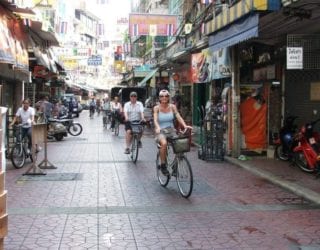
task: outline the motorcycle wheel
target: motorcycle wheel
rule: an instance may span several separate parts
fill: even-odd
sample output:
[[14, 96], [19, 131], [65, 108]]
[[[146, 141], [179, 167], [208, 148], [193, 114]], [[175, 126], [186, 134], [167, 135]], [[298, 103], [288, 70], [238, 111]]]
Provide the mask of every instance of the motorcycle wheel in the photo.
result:
[[58, 134], [54, 135], [55, 139], [58, 141], [62, 141], [64, 136], [62, 135], [64, 134]]
[[308, 165], [308, 164], [304, 155], [303, 152], [296, 152], [294, 158], [295, 156], [294, 160], [295, 164], [303, 171], [305, 172], [312, 173], [316, 170], [315, 169], [311, 169]]
[[289, 159], [289, 155], [283, 152], [283, 145], [279, 144], [281, 145], [277, 145], [275, 149], [275, 156], [276, 158], [281, 160], [284, 161], [288, 161]]
[[77, 136], [81, 134], [83, 129], [81, 125], [82, 124], [77, 123], [73, 123], [69, 128], [68, 126], [68, 133], [72, 135], [73, 136]]

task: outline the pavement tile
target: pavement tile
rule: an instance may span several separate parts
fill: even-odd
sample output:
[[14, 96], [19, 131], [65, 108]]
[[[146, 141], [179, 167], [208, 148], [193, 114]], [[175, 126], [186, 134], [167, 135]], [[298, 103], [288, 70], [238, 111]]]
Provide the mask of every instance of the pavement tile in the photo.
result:
[[[320, 249], [320, 212], [319, 207], [294, 193], [278, 187], [271, 182], [229, 162], [205, 162], [197, 158], [197, 149], [193, 147], [187, 156], [192, 164], [195, 179], [193, 193], [189, 199], [182, 198], [179, 193], [175, 179], [171, 180], [167, 188], [160, 187], [156, 177], [155, 164], [156, 149], [153, 137], [146, 133], [137, 164], [132, 163], [130, 156], [123, 154], [124, 144], [123, 125], [118, 137], [103, 129], [100, 117], [90, 120], [84, 110], [79, 119], [85, 129], [79, 137], [67, 137], [61, 142], [48, 142], [48, 158], [58, 169], [45, 170], [49, 173], [78, 173], [82, 175], [82, 179], [70, 181], [17, 181], [27, 168], [15, 169], [7, 163], [6, 186], [8, 193], [9, 233], [5, 240], [5, 249], [15, 250], [26, 249], [51, 249], [56, 250], [77, 249], [198, 249], [260, 249]], [[244, 162], [252, 168], [267, 170], [284, 179], [320, 192], [320, 183], [296, 168], [289, 167], [284, 162], [264, 160], [252, 157], [252, 160]]]

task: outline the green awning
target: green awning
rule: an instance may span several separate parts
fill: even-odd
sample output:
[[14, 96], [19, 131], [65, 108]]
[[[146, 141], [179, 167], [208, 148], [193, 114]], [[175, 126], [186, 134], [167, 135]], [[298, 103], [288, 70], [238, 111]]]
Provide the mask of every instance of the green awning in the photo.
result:
[[138, 87], [144, 87], [146, 86], [146, 82], [155, 75], [158, 70], [158, 68], [155, 69], [149, 72], [146, 76], [142, 81], [138, 83]]

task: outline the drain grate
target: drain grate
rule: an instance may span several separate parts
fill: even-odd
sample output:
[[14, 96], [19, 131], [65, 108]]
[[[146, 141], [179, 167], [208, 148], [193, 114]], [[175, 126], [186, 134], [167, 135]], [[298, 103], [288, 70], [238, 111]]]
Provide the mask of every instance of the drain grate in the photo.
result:
[[17, 181], [17, 182], [30, 181], [73, 181], [82, 180], [83, 174], [81, 173], [48, 173], [50, 174], [42, 175], [24, 175], [20, 177]]

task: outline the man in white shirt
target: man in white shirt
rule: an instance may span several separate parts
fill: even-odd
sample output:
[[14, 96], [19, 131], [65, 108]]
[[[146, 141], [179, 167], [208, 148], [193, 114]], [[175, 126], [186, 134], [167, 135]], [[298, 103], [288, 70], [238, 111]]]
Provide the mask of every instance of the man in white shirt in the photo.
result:
[[[137, 93], [133, 91], [133, 92], [130, 93], [130, 101], [126, 102], [124, 106], [125, 127], [126, 133], [126, 145], [125, 154], [129, 154], [130, 152], [131, 138], [132, 140], [131, 130], [132, 130], [131, 126], [131, 122], [145, 121], [144, 114], [144, 108], [143, 104], [139, 101], [137, 101]], [[140, 139], [139, 142], [139, 147], [143, 146], [142, 145]]]
[[31, 152], [32, 142], [32, 129], [31, 131], [32, 124], [36, 123], [34, 121], [35, 112], [34, 108], [30, 107], [30, 101], [29, 99], [25, 99], [24, 101], [23, 99], [23, 106], [19, 108], [18, 109], [14, 118], [10, 125], [11, 126], [13, 125], [19, 120], [22, 125], [22, 140], [26, 135], [28, 138], [28, 147]]

